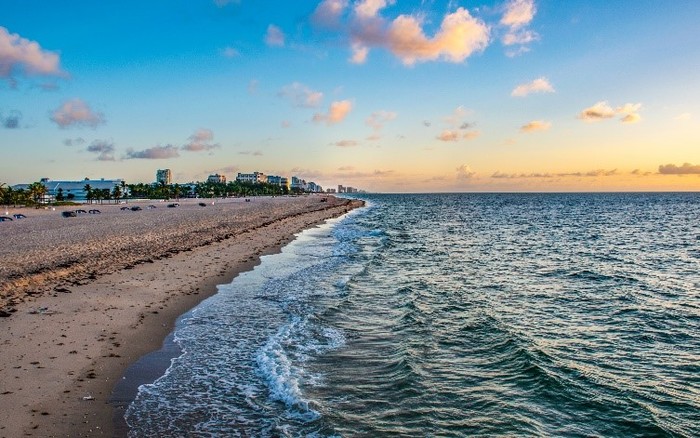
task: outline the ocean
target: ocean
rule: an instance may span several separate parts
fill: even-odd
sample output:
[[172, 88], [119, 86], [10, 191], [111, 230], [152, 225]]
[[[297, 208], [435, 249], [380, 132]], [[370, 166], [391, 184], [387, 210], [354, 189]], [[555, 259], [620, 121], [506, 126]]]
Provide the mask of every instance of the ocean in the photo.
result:
[[162, 377], [141, 387], [125, 414], [131, 437], [172, 436], [213, 437], [379, 437], [545, 436], [596, 437], [700, 437], [700, 194], [690, 193], [632, 194], [473, 194], [359, 195], [367, 206], [302, 233], [279, 254], [266, 256], [254, 270], [240, 275], [178, 321], [173, 339], [182, 351]]

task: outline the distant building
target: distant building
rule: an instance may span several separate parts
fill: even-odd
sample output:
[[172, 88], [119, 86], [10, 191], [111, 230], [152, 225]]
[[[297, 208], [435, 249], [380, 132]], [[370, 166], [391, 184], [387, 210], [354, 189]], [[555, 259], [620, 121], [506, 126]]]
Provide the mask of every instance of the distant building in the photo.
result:
[[170, 169], [158, 169], [156, 173], [156, 182], [159, 184], [170, 185], [172, 182], [172, 174]]
[[222, 175], [218, 174], [209, 175], [208, 179], [206, 180], [210, 183], [226, 183], [227, 181], [226, 176]]
[[273, 175], [269, 175], [265, 178], [267, 179], [267, 183], [272, 185], [289, 188], [290, 186], [289, 178], [280, 176]]
[[327, 188], [329, 189], [326, 189], [326, 193], [332, 193], [330, 194], [336, 193], [336, 189], [331, 188]]
[[323, 191], [322, 187], [314, 182], [308, 182], [306, 186], [306, 191], [313, 193], [318, 193]]
[[291, 182], [290, 186], [292, 190], [302, 191], [306, 191], [306, 187], [307, 187], [306, 181], [302, 179], [295, 176], [293, 176], [291, 180]]
[[[91, 180], [87, 178], [83, 180], [73, 181], [65, 181], [52, 180], [48, 178], [42, 178], [40, 181], [47, 189], [44, 201], [54, 201], [58, 195], [62, 196], [64, 200], [83, 201], [87, 201], [87, 195], [86, 186], [89, 186], [90, 190], [109, 190], [110, 196], [113, 191], [115, 186], [122, 186], [123, 179], [108, 179]], [[26, 190], [30, 184], [19, 184], [12, 187], [15, 189], [22, 189]], [[126, 194], [122, 193], [123, 198]]]
[[338, 185], [337, 193], [345, 193], [345, 187], [342, 185]]
[[238, 173], [236, 180], [239, 182], [250, 183], [257, 184], [267, 182], [267, 177], [262, 173], [257, 171], [252, 173]]

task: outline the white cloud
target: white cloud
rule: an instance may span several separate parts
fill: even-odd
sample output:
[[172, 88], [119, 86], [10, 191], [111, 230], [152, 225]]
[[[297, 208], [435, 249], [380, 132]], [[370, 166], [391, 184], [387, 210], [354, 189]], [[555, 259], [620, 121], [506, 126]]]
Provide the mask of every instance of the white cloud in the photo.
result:
[[682, 121], [686, 121], [691, 120], [692, 116], [692, 114], [687, 112], [685, 113], [679, 114], [676, 118], [675, 116], [675, 120]]
[[38, 43], [24, 38], [16, 34], [10, 34], [6, 28], [0, 26], [0, 77], [10, 79], [14, 74], [19, 73], [30, 75], [52, 75], [61, 76], [66, 74], [61, 71], [59, 64], [60, 60], [58, 54], [42, 49]]
[[95, 112], [82, 100], [77, 98], [65, 102], [51, 114], [51, 120], [56, 123], [59, 127], [64, 128], [71, 126], [86, 126], [95, 127], [105, 122], [103, 114]]
[[517, 45], [521, 46], [519, 49], [507, 51], [508, 56], [516, 56], [529, 50], [526, 45], [539, 39], [539, 35], [533, 31], [526, 28], [533, 20], [536, 13], [536, 7], [533, 0], [510, 0], [506, 5], [500, 24], [507, 29], [501, 40], [505, 46], [512, 46]]
[[551, 126], [550, 122], [538, 120], [534, 120], [524, 125], [520, 128], [520, 131], [526, 133], [549, 130]]
[[324, 114], [318, 113], [314, 115], [313, 120], [315, 122], [320, 122], [325, 121], [329, 125], [336, 124], [344, 120], [347, 115], [351, 112], [353, 105], [351, 101], [347, 100], [343, 100], [341, 101], [335, 101], [331, 103], [328, 113]]
[[270, 24], [267, 29], [267, 31], [264, 40], [267, 45], [273, 47], [283, 47], [285, 44], [285, 36], [280, 28], [272, 24]]
[[521, 84], [515, 87], [511, 93], [511, 96], [516, 97], [524, 97], [532, 93], [551, 93], [556, 92], [546, 77], [540, 77], [528, 83]]
[[323, 93], [318, 91], [314, 91], [307, 86], [297, 82], [284, 86], [277, 95], [286, 98], [294, 105], [298, 107], [308, 107], [306, 108], [318, 107], [321, 103], [323, 99]]

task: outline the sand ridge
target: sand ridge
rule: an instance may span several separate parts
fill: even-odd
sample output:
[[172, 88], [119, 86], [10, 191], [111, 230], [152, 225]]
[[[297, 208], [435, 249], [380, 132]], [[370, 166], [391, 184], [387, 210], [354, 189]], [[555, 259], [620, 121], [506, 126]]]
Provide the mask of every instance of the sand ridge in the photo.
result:
[[[114, 436], [113, 422], [114, 408], [108, 403], [111, 390], [129, 364], [158, 347], [171, 330], [177, 317], [216, 291], [216, 285], [227, 283], [239, 272], [251, 269], [262, 254], [276, 251], [298, 232], [331, 217], [338, 216], [361, 204], [332, 197], [307, 196], [296, 198], [266, 198], [245, 202], [241, 199], [221, 201], [201, 207], [196, 202], [183, 202], [179, 208], [170, 209], [161, 204], [154, 209], [132, 212], [121, 211], [118, 206], [99, 207], [103, 214], [73, 218], [57, 217], [61, 212], [50, 211], [28, 216], [15, 230], [0, 226], [0, 237], [4, 243], [0, 251], [1, 260], [11, 260], [3, 272], [17, 275], [12, 281], [34, 294], [11, 292], [5, 299], [13, 313], [0, 321], [0, 437], [31, 436]], [[32, 257], [41, 257], [29, 262], [25, 278], [19, 268], [21, 262]], [[62, 266], [58, 274], [51, 269], [57, 258]], [[66, 238], [58, 243], [56, 235]]]

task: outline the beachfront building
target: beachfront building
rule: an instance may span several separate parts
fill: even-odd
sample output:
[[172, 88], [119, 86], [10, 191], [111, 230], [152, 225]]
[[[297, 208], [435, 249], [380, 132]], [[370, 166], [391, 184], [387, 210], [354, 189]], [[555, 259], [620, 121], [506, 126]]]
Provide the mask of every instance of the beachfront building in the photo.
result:
[[306, 181], [302, 179], [295, 176], [291, 177], [291, 182], [290, 186], [292, 190], [299, 191], [306, 191], [306, 185], [307, 187]]
[[326, 189], [326, 193], [332, 194], [336, 193], [336, 189], [331, 188], [327, 188], [329, 189]]
[[244, 183], [250, 183], [257, 184], [267, 182], [267, 177], [262, 173], [257, 171], [252, 173], [238, 173], [237, 178], [236, 176], [236, 181]]
[[226, 183], [227, 181], [226, 176], [222, 175], [218, 174], [209, 175], [208, 179], [206, 180], [210, 183]]
[[[112, 194], [116, 185], [125, 191], [127, 191], [123, 183], [124, 179], [108, 179], [90, 180], [88, 177], [83, 180], [74, 181], [62, 180], [52, 180], [49, 178], [43, 178], [39, 181], [46, 188], [46, 192], [41, 202], [52, 202], [56, 200], [64, 200], [80, 202], [88, 200], [88, 188], [93, 194], [97, 191], [107, 191]], [[12, 187], [16, 190], [22, 189], [27, 190], [31, 184], [19, 184]], [[122, 197], [126, 195], [122, 193]]]
[[163, 185], [170, 185], [172, 182], [172, 173], [170, 169], [158, 169], [156, 173], [156, 183]]
[[286, 187], [287, 191], [290, 188], [289, 179], [286, 177], [272, 175], [268, 175], [266, 179], [268, 184], [277, 186], [282, 187]]
[[318, 193], [323, 191], [322, 187], [314, 182], [308, 182], [306, 186], [306, 191], [313, 193]]
[[345, 187], [342, 185], [338, 185], [337, 193], [345, 193]]

